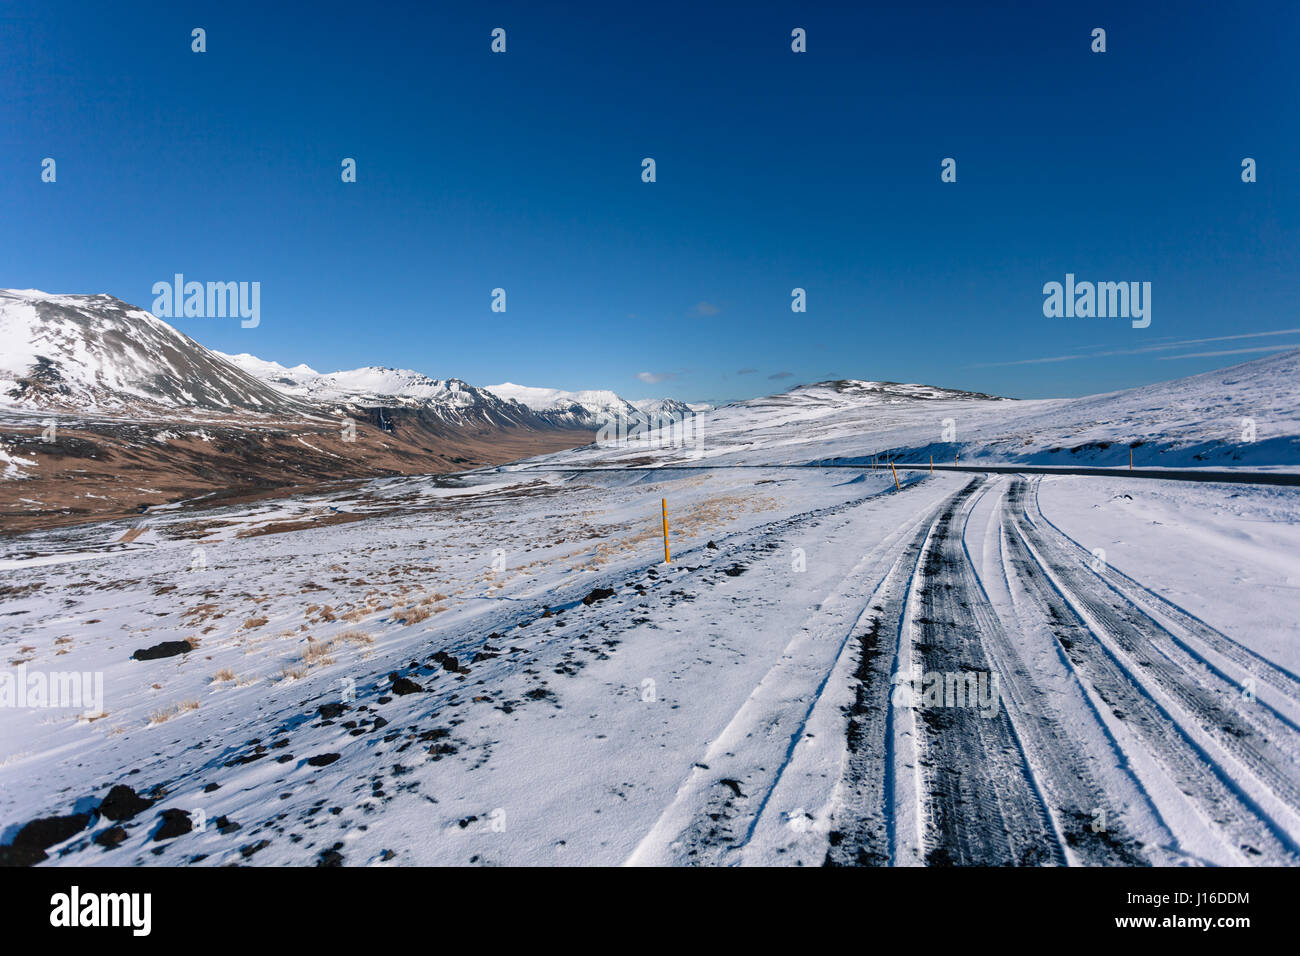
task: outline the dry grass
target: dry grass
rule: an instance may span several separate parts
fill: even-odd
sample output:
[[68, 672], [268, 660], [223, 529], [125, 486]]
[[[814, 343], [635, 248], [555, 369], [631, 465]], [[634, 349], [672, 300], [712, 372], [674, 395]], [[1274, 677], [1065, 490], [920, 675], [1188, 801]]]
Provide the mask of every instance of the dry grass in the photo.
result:
[[404, 625], [408, 625], [420, 622], [428, 618], [432, 612], [427, 606], [419, 605], [409, 608], [393, 607], [393, 616], [395, 620]]
[[189, 626], [195, 626], [210, 619], [214, 620], [224, 616], [224, 612], [220, 612], [218, 606], [214, 603], [208, 602], [199, 604], [182, 612], [182, 617], [186, 619]]
[[236, 681], [236, 676], [232, 669], [227, 667], [221, 669], [212, 676], [212, 683], [225, 683]]
[[330, 656], [331, 648], [330, 643], [313, 641], [309, 637], [309, 643], [301, 658], [302, 663], [308, 668], [319, 666], [327, 666], [333, 664], [335, 660]]
[[200, 704], [196, 699], [177, 703], [168, 708], [157, 711], [150, 715], [149, 721], [150, 725], [162, 724], [174, 717], [185, 712], [199, 709]]
[[374, 644], [374, 637], [363, 631], [352, 629], [343, 632], [328, 640], [317, 641], [309, 637], [307, 647], [302, 653], [298, 667], [286, 666], [283, 676], [295, 678], [301, 677], [306, 671], [316, 667], [335, 664], [334, 653], [344, 645], [352, 644], [362, 646]]
[[341, 633], [333, 638], [332, 643], [351, 643], [363, 645], [369, 645], [374, 643], [374, 638], [368, 633], [358, 630], [353, 629]]
[[241, 629], [250, 629], [263, 626], [268, 622], [268, 618], [264, 617], [250, 617], [241, 625]]

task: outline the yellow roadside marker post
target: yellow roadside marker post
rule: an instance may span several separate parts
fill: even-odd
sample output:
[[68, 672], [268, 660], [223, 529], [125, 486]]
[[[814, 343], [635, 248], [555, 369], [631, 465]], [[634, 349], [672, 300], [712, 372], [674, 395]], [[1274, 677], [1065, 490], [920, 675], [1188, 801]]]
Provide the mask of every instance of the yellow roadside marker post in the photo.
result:
[[1130, 446], [1129, 453], [1129, 469], [1132, 470], [1133, 466], [1133, 452]]
[[930, 473], [933, 474], [933, 456], [931, 453], [930, 460]]
[[891, 460], [890, 465], [891, 471], [893, 474], [896, 486], [896, 491], [901, 491], [897, 475], [896, 470], [892, 461]]
[[662, 498], [662, 515], [665, 563], [671, 563], [669, 540], [668, 522], [667, 515], [666, 498]]

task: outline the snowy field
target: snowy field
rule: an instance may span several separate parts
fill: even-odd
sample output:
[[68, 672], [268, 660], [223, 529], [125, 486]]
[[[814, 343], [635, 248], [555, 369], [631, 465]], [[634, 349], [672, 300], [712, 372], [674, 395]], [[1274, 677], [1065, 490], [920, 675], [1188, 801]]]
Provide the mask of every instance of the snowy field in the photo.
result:
[[[584, 449], [460, 477], [383, 479], [239, 507], [158, 509], [143, 518], [12, 537], [0, 544], [0, 616], [8, 674], [102, 674], [102, 714], [80, 705], [0, 707], [0, 845], [0, 852], [86, 865], [745, 864], [1295, 865], [1300, 862], [1300, 498], [1300, 489], [1132, 479], [900, 472], [900, 488], [887, 469], [716, 467], [659, 472], [561, 470], [620, 462], [799, 463], [937, 446], [944, 417], [995, 441], [1032, 442], [1026, 456], [1139, 434], [1123, 416], [1141, 404], [1130, 392], [1106, 406], [913, 396], [888, 404], [806, 393], [706, 414], [700, 449]], [[1185, 428], [1158, 441], [1170, 464], [1192, 464], [1217, 426], [1253, 411], [1275, 468], [1294, 467], [1295, 408], [1257, 392], [1184, 403]], [[668, 501], [673, 561], [663, 563], [661, 498]]]

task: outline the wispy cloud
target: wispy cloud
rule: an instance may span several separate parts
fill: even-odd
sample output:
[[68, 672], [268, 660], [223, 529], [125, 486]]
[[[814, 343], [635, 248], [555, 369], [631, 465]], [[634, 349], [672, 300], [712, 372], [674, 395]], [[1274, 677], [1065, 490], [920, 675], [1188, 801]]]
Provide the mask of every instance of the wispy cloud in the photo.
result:
[[787, 371], [783, 371], [772, 374], [768, 376], [768, 380], [779, 380], [792, 377], [794, 373]]
[[[1072, 354], [990, 363], [980, 363], [969, 367], [977, 368], [1052, 363], [1107, 357], [1143, 354], [1159, 351], [1165, 351], [1214, 342], [1270, 336], [1300, 334], [1300, 329], [1281, 330], [1230, 335], [1177, 341], [1144, 346], [1139, 348], [1112, 350], [1082, 354]], [[1250, 349], [1235, 351], [1193, 353], [1177, 356], [1161, 356], [1160, 358], [1204, 357], [1214, 355], [1238, 354], [1248, 351], [1278, 351], [1295, 346], [1279, 346], [1272, 348]]]
[[693, 310], [696, 314], [706, 316], [712, 316], [720, 313], [721, 308], [715, 304], [705, 301], [701, 301], [694, 306]]
[[645, 371], [636, 374], [636, 378], [645, 383], [650, 384], [656, 384], [674, 378], [673, 373], [657, 373]]
[[758, 370], [754, 368], [742, 368], [735, 373], [741, 375], [753, 374], [758, 372]]
[[1159, 360], [1169, 360], [1190, 358], [1213, 357], [1252, 353], [1284, 351], [1290, 349], [1300, 348], [1300, 342], [1286, 345], [1270, 346], [1264, 346], [1238, 349], [1200, 352], [1169, 356], [1160, 356]]

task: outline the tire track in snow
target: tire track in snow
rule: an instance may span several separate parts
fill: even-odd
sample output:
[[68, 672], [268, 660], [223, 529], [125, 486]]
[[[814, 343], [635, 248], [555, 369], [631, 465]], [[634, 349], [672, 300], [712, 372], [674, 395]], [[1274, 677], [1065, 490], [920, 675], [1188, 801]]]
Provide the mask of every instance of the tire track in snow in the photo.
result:
[[869, 603], [872, 613], [865, 621], [860, 620], [852, 635], [859, 654], [854, 674], [854, 700], [849, 710], [843, 775], [838, 789], [825, 862], [829, 866], [888, 865], [896, 859], [897, 834], [894, 807], [899, 763], [903, 773], [914, 773], [914, 754], [900, 755], [896, 743], [896, 711], [891, 705], [891, 679], [897, 662], [900, 627], [917, 564], [937, 516], [930, 516], [908, 542]]
[[[1137, 667], [1185, 710], [1203, 732], [1242, 764], [1294, 812], [1300, 812], [1300, 766], [1295, 759], [1300, 750], [1300, 735], [1292, 722], [1259, 699], [1246, 701], [1240, 687], [1114, 590], [1100, 586], [1101, 580], [1086, 566], [1071, 561], [1053, 539], [1035, 527], [1034, 548], [1054, 562], [1057, 577], [1066, 585], [1066, 597], [1085, 621], [1096, 620]], [[1028, 490], [1025, 482], [1013, 484], [1013, 507], [1024, 515]]]
[[[905, 523], [868, 551], [810, 616], [784, 650], [781, 658], [767, 673], [683, 781], [670, 804], [625, 862], [629, 865], [675, 864], [716, 865], [736, 861], [765, 813], [784, 813], [769, 802], [798, 747], [805, 742], [804, 730], [842, 656], [849, 652], [862, 618], [882, 583], [896, 563], [899, 542], [927, 531], [938, 504], [927, 506], [923, 516]], [[916, 483], [905, 487], [903, 493], [930, 488]], [[830, 643], [835, 649], [830, 653], [823, 649]]]
[[[1198, 692], [1188, 677], [1171, 674], [1172, 661], [1157, 659], [1144, 649], [1157, 625], [1148, 619], [1145, 628], [1132, 612], [1125, 614], [1098, 598], [1072, 563], [1049, 567], [1042, 536], [1023, 513], [1025, 485], [1022, 479], [1013, 484], [1003, 509], [1008, 550], [1019, 577], [1055, 624], [1053, 631], [1074, 669], [1112, 714], [1133, 732], [1207, 822], [1224, 836], [1244, 863], [1281, 863], [1294, 865], [1298, 862], [1293, 841], [1257, 808], [1180, 722], [1148, 692], [1143, 683], [1107, 644], [1113, 641], [1148, 675], [1156, 669], [1169, 684], [1164, 690], [1177, 690], [1204, 730], [1216, 730], [1230, 747], [1237, 738], [1224, 727], [1239, 729], [1249, 726], [1223, 711], [1207, 692]], [[1240, 759], [1253, 762], [1262, 759], [1257, 747], [1244, 744], [1232, 748]], [[1276, 775], [1276, 768], [1262, 768], [1266, 776]]]
[[[1068, 862], [1044, 800], [1043, 795], [1005, 707], [983, 708], [973, 705], [967, 694], [964, 702], [944, 701], [951, 706], [921, 706], [917, 707], [923, 811], [923, 840], [927, 865], [1048, 865]], [[905, 626], [910, 630], [914, 658], [924, 675], [967, 682], [983, 673], [991, 682], [992, 666], [979, 635], [1000, 624], [966, 557], [959, 514], [979, 484], [978, 480], [967, 485], [938, 518], [922, 557], [914, 587], [917, 609]]]
[[[1184, 646], [1189, 638], [1240, 667], [1246, 674], [1272, 686], [1292, 700], [1300, 700], [1300, 678], [1234, 640], [1179, 606], [1152, 591], [1108, 564], [1092, 570], [1125, 599], [1182, 633]], [[1026, 508], [1032, 507], [1031, 520], [1042, 528], [1049, 528], [1056, 534], [1063, 549], [1073, 551], [1076, 560], [1091, 565], [1094, 556], [1087, 548], [1064, 532], [1042, 513], [1038, 497], [1040, 482], [1034, 481], [1032, 498], [1026, 496]]]
[[[1097, 826], [1096, 810], [1107, 807], [1105, 792], [1091, 766], [1092, 759], [1078, 739], [1067, 731], [1050, 697], [1039, 684], [1004, 623], [984, 610], [993, 608], [967, 554], [967, 563], [962, 572], [964, 586], [975, 589], [983, 599], [976, 608], [984, 648], [998, 673], [1001, 700], [1031, 766], [1059, 839], [1063, 842], [1067, 863], [1094, 866], [1140, 866], [1148, 863], [1139, 846], [1122, 824], [1112, 820], [1105, 826]], [[965, 541], [966, 530], [964, 525], [961, 538]], [[966, 511], [967, 523], [973, 508]]]

